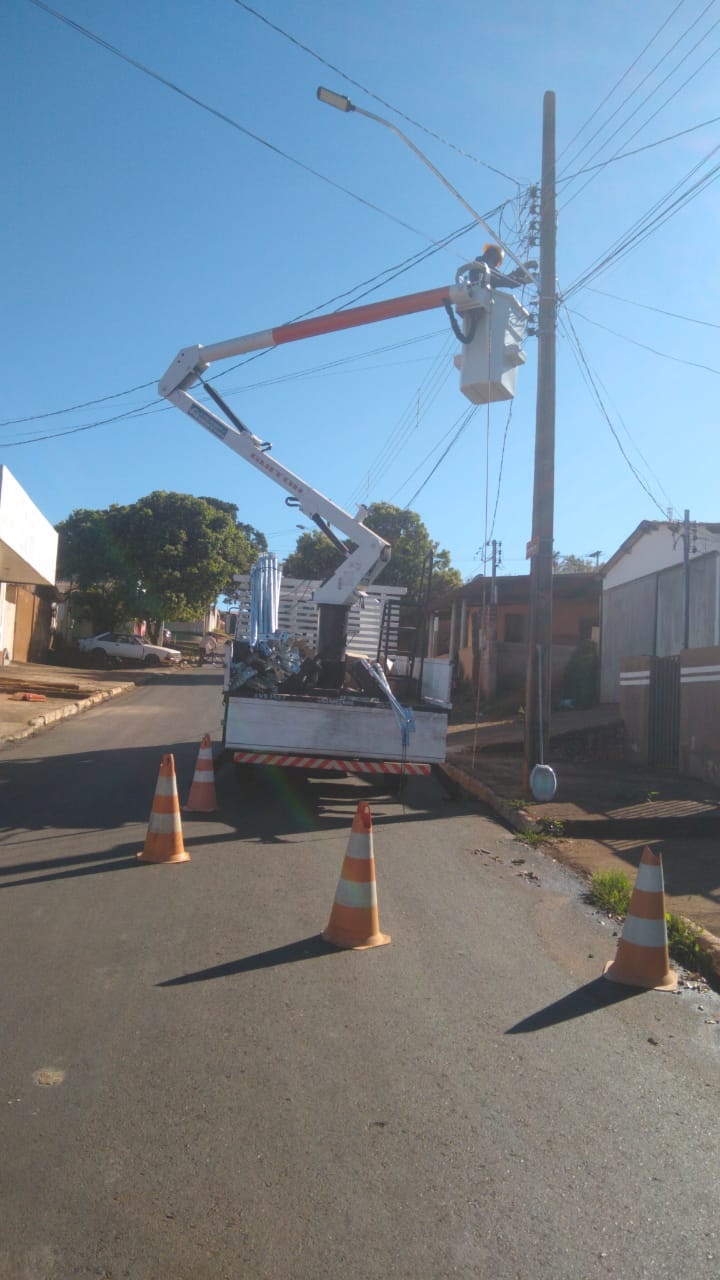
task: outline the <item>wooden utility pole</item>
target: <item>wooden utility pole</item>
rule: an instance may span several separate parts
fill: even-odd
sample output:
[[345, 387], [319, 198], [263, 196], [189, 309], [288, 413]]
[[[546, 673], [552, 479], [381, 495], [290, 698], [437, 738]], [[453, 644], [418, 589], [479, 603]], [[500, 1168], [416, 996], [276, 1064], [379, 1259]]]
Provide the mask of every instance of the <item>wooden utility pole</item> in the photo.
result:
[[535, 764], [546, 757], [549, 743], [552, 640], [552, 597], [553, 551], [557, 301], [556, 286], [555, 93], [547, 91], [543, 101], [542, 168], [539, 240], [540, 258], [540, 289], [538, 319], [538, 357], [532, 535], [527, 551], [530, 562], [530, 579], [523, 785], [528, 790], [530, 774]]

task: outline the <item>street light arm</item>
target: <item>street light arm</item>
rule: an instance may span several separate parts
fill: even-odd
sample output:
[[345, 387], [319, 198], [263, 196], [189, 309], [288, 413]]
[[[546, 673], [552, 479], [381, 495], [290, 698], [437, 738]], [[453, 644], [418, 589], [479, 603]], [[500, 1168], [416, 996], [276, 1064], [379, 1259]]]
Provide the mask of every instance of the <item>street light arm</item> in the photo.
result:
[[417, 146], [396, 126], [390, 121], [376, 114], [359, 107], [344, 95], [339, 94], [320, 86], [316, 92], [318, 100], [346, 113], [355, 112], [386, 127], [402, 140], [431, 171], [459, 202], [501, 247], [523, 273], [528, 283], [536, 285], [536, 281], [524, 265], [503, 242], [486, 222]]

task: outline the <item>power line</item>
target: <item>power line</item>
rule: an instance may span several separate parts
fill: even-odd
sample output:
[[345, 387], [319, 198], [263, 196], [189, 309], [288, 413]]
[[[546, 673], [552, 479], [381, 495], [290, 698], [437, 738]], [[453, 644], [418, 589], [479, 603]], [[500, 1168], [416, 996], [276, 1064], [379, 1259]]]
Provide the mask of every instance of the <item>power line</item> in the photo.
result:
[[314, 50], [252, 7], [243, 0], [233, 0], [236, 4], [311, 57], [393, 113], [423, 132], [464, 157], [484, 167], [518, 186], [524, 185], [516, 179], [490, 164], [461, 149], [402, 111], [351, 77], [341, 69], [321, 56]]
[[156, 385], [153, 380], [127, 389], [123, 391], [109, 394], [96, 399], [83, 402], [64, 408], [18, 418], [0, 421], [0, 427], [18, 425], [81, 410], [114, 399], [120, 398], [138, 391], [146, 389], [151, 386]]
[[[720, 51], [719, 45], [713, 51], [669, 97], [626, 139], [624, 145], [635, 137], [695, 78]], [[600, 152], [649, 100], [689, 56], [720, 23], [719, 18], [709, 30], [661, 82], [622, 123], [596, 151], [591, 159]], [[589, 177], [581, 187], [573, 193], [561, 208], [563, 209], [584, 190], [597, 176], [597, 172]]]
[[514, 401], [511, 400], [509, 406], [503, 437], [498, 475], [496, 494], [491, 526], [488, 537], [492, 540], [500, 497], [506, 445], [513, 413]]
[[668, 317], [711, 328], [720, 329], [720, 324], [672, 312], [611, 293], [590, 286], [586, 286], [589, 292], [597, 294], [625, 304], [654, 312]]
[[[417, 252], [408, 258], [361, 282], [352, 288], [327, 300], [301, 315], [293, 317], [293, 321], [305, 318], [320, 310], [326, 309], [342, 299], [358, 300], [432, 256], [472, 229], [475, 223], [470, 222], [455, 230], [432, 246]], [[63, 408], [0, 422], [0, 427], [19, 425], [73, 412], [125, 396], [157, 384], [157, 379], [91, 400]], [[216, 374], [212, 380], [223, 377], [255, 359], [268, 354], [268, 350], [258, 352]], [[119, 420], [117, 416], [80, 427], [72, 430], [82, 430]], [[277, 380], [271, 379], [264, 383], [252, 384], [245, 389], [251, 389]], [[159, 399], [151, 403], [158, 404], [158, 411], [167, 408]], [[35, 443], [33, 439], [13, 441], [14, 444]], [[129, 411], [119, 417], [130, 416], [134, 411]], [[44, 439], [55, 438], [54, 435], [38, 437]], [[488, 217], [494, 216], [496, 209], [488, 213]], [[412, 341], [395, 345], [411, 345]], [[55, 434], [71, 434], [74, 432], [60, 432]], [[347, 357], [349, 361], [361, 357]]]
[[588, 165], [558, 181], [558, 187], [563, 183], [569, 183], [574, 179], [592, 171], [601, 170], [616, 162], [633, 157], [646, 151], [676, 140], [700, 129], [719, 122], [720, 116], [716, 116], [707, 120], [633, 149], [629, 151], [616, 153], [615, 155], [593, 165]]
[[479, 406], [473, 405], [466, 413], [456, 433], [439, 459], [426, 478], [405, 505], [405, 509], [409, 509], [412, 504], [427, 485], [432, 477], [437, 471], [469, 425], [478, 410]]
[[448, 360], [449, 348], [452, 344], [451, 338], [436, 356], [421, 386], [403, 411], [397, 424], [366, 473], [364, 484], [357, 486], [353, 495], [354, 500], [359, 500], [366, 484], [369, 489], [370, 484], [377, 485], [380, 478], [402, 454], [412, 433], [418, 428], [420, 419], [419, 408], [420, 397], [424, 390], [423, 415], [426, 415], [450, 376], [450, 369]]
[[[648, 50], [681, 7], [685, 0], [679, 0], [669, 15], [656, 31], [641, 51], [627, 68], [581, 127], [573, 136], [560, 154], [560, 158], [566, 153], [599, 113]], [[583, 147], [577, 154], [582, 154]], [[588, 141], [591, 142], [596, 135]]]
[[705, 187], [715, 180], [720, 172], [720, 165], [716, 165], [694, 183], [672, 199], [683, 183], [693, 176], [720, 148], [718, 143], [662, 197], [643, 215], [632, 226], [623, 236], [618, 238], [602, 258], [598, 258], [585, 272], [573, 282], [565, 295], [565, 300], [616, 261], [623, 257], [700, 193]]
[[605, 331], [620, 339], [649, 352], [661, 358], [695, 368], [701, 369], [716, 375], [720, 376], [720, 369], [701, 363], [692, 361], [666, 353], [619, 332], [573, 309], [567, 308], [568, 312], [592, 325]]
[[[625, 97], [615, 109], [604, 123], [598, 127], [596, 131], [580, 149], [575, 157], [575, 160], [587, 150], [592, 143], [639, 90], [670, 55], [674, 50], [697, 24], [700, 21], [707, 11], [715, 2], [715, 0], [709, 0], [709, 2], [698, 17], [690, 24], [673, 43], [670, 47], [650, 69], [630, 92]], [[643, 51], [639, 58], [643, 55], [653, 42], [655, 37], [653, 38]], [[606, 139], [597, 150], [601, 150], [611, 139]], [[613, 137], [623, 125], [621, 123], [611, 136]], [[678, 5], [669, 18], [671, 18], [680, 6]], [[650, 96], [657, 91], [658, 86], [651, 92]], [[660, 29], [661, 32], [667, 23], [666, 21]], [[634, 66], [639, 59], [636, 59], [632, 65]], [[661, 33], [657, 31], [656, 35]], [[636, 107], [636, 111], [640, 109]]]
[[290, 163], [370, 209], [423, 239], [432, 239], [406, 222], [311, 167], [241, 124], [225, 113], [213, 107], [173, 82], [122, 51], [87, 28], [52, 8], [41, 0], [28, 0], [31, 4], [47, 13], [123, 61], [241, 133]]
[[581, 372], [595, 399], [597, 405], [607, 424], [625, 462], [638, 483], [657, 508], [665, 516], [666, 510], [652, 492], [630, 459], [621, 441], [605, 405], [584, 353], [584, 350], [570, 318], [565, 307], [565, 312], [571, 333], [570, 344]]

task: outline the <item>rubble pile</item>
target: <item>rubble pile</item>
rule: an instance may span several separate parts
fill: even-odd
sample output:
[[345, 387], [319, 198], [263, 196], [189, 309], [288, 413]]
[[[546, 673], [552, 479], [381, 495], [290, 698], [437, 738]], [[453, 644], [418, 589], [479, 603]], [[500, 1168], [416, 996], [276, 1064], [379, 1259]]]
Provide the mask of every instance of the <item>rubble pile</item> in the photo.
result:
[[279, 691], [288, 679], [300, 672], [303, 660], [296, 638], [285, 632], [278, 632], [253, 645], [249, 641], [239, 640], [234, 641], [230, 667], [229, 688], [230, 693], [270, 693]]

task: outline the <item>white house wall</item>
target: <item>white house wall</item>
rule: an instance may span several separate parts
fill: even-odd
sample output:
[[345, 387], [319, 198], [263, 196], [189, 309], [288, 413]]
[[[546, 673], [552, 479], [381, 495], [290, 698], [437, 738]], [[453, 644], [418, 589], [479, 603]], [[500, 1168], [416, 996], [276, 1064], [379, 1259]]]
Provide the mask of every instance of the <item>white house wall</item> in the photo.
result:
[[[626, 583], [675, 565], [682, 565], [684, 557], [683, 539], [665, 525], [647, 533], [638, 540], [618, 562], [607, 570], [604, 580], [604, 592]], [[699, 554], [720, 550], [720, 536], [709, 531], [702, 525], [697, 525], [697, 548]]]
[[55, 581], [58, 534], [32, 501], [6, 466], [0, 464], [0, 581], [32, 585], [52, 585]]
[[[664, 657], [678, 654], [684, 645], [684, 567], [681, 554], [680, 562], [668, 566], [660, 564], [652, 573], [636, 577], [623, 575], [623, 581], [611, 583], [611, 572], [606, 577], [603, 593], [601, 660], [601, 702], [615, 702], [619, 695], [619, 677], [622, 659], [641, 655]], [[689, 649], [696, 649], [719, 644], [718, 626], [720, 603], [718, 599], [719, 555], [714, 552], [691, 557], [689, 564]], [[653, 557], [640, 553], [642, 542], [632, 549], [617, 568], [630, 564], [644, 564], [668, 551], [667, 544], [654, 535], [647, 535], [655, 544]], [[717, 544], [719, 539], [710, 537], [708, 541]]]

